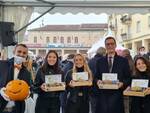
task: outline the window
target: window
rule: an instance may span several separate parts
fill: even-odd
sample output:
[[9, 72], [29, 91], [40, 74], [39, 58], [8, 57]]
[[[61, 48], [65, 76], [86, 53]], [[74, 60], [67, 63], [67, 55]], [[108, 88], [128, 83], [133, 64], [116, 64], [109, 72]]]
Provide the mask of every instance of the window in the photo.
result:
[[50, 41], [50, 37], [46, 37], [46, 43], [49, 43]]
[[68, 37], [67, 39], [67, 43], [71, 43], [71, 37]]
[[53, 43], [57, 43], [57, 38], [55, 37], [53, 37]]
[[148, 26], [150, 29], [150, 16], [148, 16]]
[[38, 37], [34, 36], [34, 43], [37, 43], [37, 38]]
[[61, 37], [60, 39], [60, 43], [64, 43], [64, 37]]
[[78, 37], [75, 37], [75, 43], [78, 43]]
[[128, 25], [128, 38], [132, 37], [131, 36], [131, 27], [132, 26]]
[[122, 35], [123, 33], [123, 29], [121, 27], [120, 32]]
[[136, 31], [137, 33], [141, 31], [141, 22], [139, 21], [137, 21], [137, 26]]

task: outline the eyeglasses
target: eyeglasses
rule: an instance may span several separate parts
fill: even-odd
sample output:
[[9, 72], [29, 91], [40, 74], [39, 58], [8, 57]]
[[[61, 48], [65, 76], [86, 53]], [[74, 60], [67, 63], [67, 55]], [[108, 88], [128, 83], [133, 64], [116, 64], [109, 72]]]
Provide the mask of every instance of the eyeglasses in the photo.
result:
[[116, 44], [114, 43], [106, 43], [105, 45], [107, 46], [114, 45]]

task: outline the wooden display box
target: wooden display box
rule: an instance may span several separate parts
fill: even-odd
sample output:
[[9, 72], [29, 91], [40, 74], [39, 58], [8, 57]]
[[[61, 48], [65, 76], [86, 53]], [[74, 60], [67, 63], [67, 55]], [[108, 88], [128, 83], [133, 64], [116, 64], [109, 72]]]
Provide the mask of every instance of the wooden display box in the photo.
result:
[[46, 86], [46, 90], [49, 91], [64, 91], [65, 89], [65, 83], [61, 82], [63, 83], [50, 84], [47, 84]]
[[81, 81], [76, 81], [71, 84], [74, 86], [92, 86], [92, 81], [87, 81], [83, 80]]
[[119, 87], [118, 83], [112, 84], [108, 84], [104, 83], [106, 84], [101, 84], [99, 85], [99, 89], [115, 89], [113, 90], [119, 89]]
[[149, 89], [150, 91], [150, 88], [143, 89], [142, 91], [133, 91], [132, 92], [131, 87], [129, 87], [122, 93], [126, 96], [133, 96], [144, 97], [149, 94], [148, 91]]

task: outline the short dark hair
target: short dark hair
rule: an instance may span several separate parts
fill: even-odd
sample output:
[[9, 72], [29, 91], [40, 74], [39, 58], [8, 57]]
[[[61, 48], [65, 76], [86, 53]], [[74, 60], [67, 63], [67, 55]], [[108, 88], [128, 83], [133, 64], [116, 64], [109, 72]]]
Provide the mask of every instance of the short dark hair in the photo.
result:
[[18, 46], [21, 46], [28, 49], [27, 45], [23, 44], [18, 44], [15, 46], [15, 50]]
[[106, 41], [110, 39], [113, 39], [116, 45], [116, 41], [114, 37], [109, 36], [109, 38], [108, 36], [105, 40], [105, 45], [106, 43]]
[[138, 50], [145, 49], [145, 48], [146, 47], [142, 46], [138, 48], [140, 49]]
[[73, 54], [69, 54], [67, 58], [68, 59], [73, 59], [75, 55]]

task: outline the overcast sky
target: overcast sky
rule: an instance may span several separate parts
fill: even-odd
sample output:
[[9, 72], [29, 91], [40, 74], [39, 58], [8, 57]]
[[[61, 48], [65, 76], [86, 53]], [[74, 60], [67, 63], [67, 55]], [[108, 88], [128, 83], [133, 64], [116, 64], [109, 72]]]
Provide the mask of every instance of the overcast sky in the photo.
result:
[[[65, 15], [60, 14], [56, 13], [58, 14], [52, 14], [54, 15], [47, 14], [42, 17], [28, 27], [28, 29], [34, 28], [42, 26], [42, 22], [43, 20], [43, 25], [51, 25], [49, 24], [53, 25], [51, 24], [55, 25], [62, 24], [60, 25], [65, 24], [75, 24], [90, 23], [107, 23], [108, 16], [106, 14], [102, 14], [98, 15], [92, 14], [85, 15], [81, 13], [77, 14], [78, 15], [69, 14], [69, 13]], [[31, 18], [30, 21], [39, 16], [41, 14], [35, 13], [33, 13]]]

